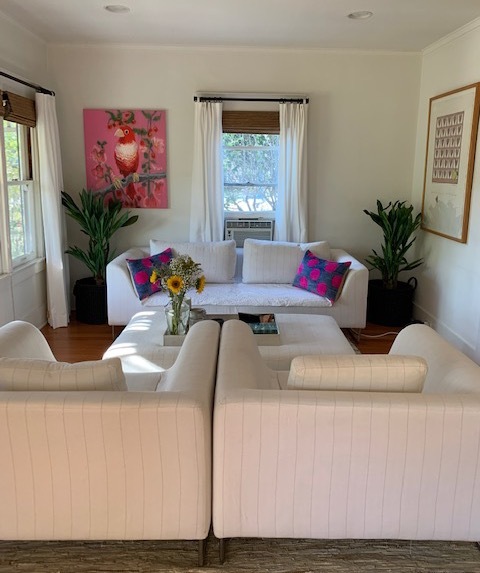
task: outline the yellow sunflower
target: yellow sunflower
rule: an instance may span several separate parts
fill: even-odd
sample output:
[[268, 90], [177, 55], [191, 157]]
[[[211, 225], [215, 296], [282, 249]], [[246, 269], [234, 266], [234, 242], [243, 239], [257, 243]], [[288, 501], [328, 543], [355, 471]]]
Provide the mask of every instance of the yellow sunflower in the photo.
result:
[[197, 280], [196, 287], [197, 293], [202, 293], [204, 289], [206, 280], [204, 275], [203, 275]]
[[156, 271], [154, 270], [151, 275], [150, 278], [150, 283], [154, 284], [159, 278], [159, 277]]
[[179, 294], [183, 288], [184, 284], [184, 283], [183, 279], [179, 276], [177, 275], [173, 275], [167, 279], [167, 286], [168, 290], [174, 294]]

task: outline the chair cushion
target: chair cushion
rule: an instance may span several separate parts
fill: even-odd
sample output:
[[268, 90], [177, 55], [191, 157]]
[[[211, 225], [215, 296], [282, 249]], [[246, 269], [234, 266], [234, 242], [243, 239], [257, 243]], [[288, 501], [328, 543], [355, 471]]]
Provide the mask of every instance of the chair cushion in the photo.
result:
[[0, 391], [87, 391], [92, 390], [115, 391], [126, 391], [127, 387], [120, 358], [112, 358], [103, 360], [79, 362], [71, 364], [53, 361], [22, 358], [0, 358]]
[[174, 256], [181, 255], [189, 255], [195, 262], [200, 264], [207, 283], [232, 283], [235, 272], [236, 256], [236, 245], [235, 240], [211, 242], [176, 242], [151, 239], [150, 242], [150, 249], [151, 255], [158, 253], [170, 247], [173, 251]]
[[288, 389], [336, 390], [359, 391], [418, 392], [422, 391], [428, 367], [426, 362], [423, 358], [415, 356], [389, 355], [311, 355], [295, 357], [291, 364], [287, 385]]
[[126, 259], [127, 264], [131, 277], [135, 291], [139, 299], [143, 300], [158, 291], [162, 290], [161, 281], [151, 282], [150, 279], [153, 269], [169, 263], [173, 256], [172, 249], [168, 248], [162, 252], [149, 257], [137, 259]]
[[333, 304], [339, 298], [346, 276], [346, 274], [351, 265], [351, 261], [342, 262], [326, 260], [318, 257], [311, 251], [307, 250], [299, 267], [293, 281], [293, 286], [297, 287], [326, 298]]
[[307, 249], [323, 258], [330, 258], [330, 245], [325, 241], [310, 243], [298, 243], [274, 241], [265, 241], [253, 239], [246, 239], [244, 244], [242, 282], [247, 283], [270, 284], [274, 283], [283, 284], [291, 284]]

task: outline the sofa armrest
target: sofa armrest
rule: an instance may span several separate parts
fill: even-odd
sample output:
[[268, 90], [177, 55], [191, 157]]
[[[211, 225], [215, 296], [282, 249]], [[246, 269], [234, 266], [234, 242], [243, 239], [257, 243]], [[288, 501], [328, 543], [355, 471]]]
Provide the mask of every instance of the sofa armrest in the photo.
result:
[[189, 331], [181, 348], [178, 356], [173, 366], [164, 373], [160, 382], [157, 387], [157, 392], [169, 391], [174, 392], [187, 392], [191, 397], [195, 397], [202, 401], [208, 401], [210, 411], [215, 381], [220, 333], [220, 325], [214, 321], [206, 320], [194, 324]]
[[237, 320], [228, 320], [223, 324], [220, 345], [217, 375], [217, 379], [223, 382], [216, 389], [217, 395], [232, 390], [249, 388], [254, 389], [267, 389], [272, 387], [272, 379], [276, 379], [276, 373], [265, 365], [250, 327], [244, 322]]
[[[115, 257], [107, 266], [106, 270], [108, 321], [109, 325], [126, 324], [133, 314], [141, 309], [141, 304], [135, 291], [126, 261], [128, 259], [136, 259], [149, 256], [149, 252], [147, 247], [136, 247], [128, 250]], [[139, 308], [129, 308], [130, 303]]]
[[342, 249], [336, 249], [332, 248], [331, 253], [332, 259], [338, 262], [345, 262], [350, 261], [351, 265], [347, 274], [342, 290], [341, 297], [344, 293], [346, 294], [355, 289], [361, 290], [365, 297], [366, 298], [368, 291], [369, 272], [366, 266], [354, 257]]
[[25, 358], [54, 361], [56, 360], [46, 340], [40, 330], [30, 323], [22, 321], [14, 321], [0, 327], [0, 356], [12, 358]]
[[434, 330], [425, 324], [414, 324], [406, 327], [399, 332], [391, 348], [390, 354], [413, 354], [423, 357], [429, 365], [424, 387], [424, 392], [444, 392], [448, 393], [453, 392], [457, 393], [480, 392], [480, 366], [443, 338]]

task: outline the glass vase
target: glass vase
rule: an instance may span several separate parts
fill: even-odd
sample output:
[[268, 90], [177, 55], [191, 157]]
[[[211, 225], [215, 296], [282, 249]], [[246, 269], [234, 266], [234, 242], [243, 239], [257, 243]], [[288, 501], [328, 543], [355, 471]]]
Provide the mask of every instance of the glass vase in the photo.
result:
[[188, 329], [190, 313], [190, 307], [184, 300], [172, 299], [171, 302], [166, 305], [165, 310], [168, 334], [173, 335], [183, 335], [187, 333]]

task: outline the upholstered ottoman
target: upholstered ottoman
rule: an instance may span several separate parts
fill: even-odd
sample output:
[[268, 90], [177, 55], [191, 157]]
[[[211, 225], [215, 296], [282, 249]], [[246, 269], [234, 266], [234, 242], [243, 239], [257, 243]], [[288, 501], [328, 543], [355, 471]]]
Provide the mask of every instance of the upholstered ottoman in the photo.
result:
[[267, 366], [275, 370], [289, 370], [292, 359], [300, 355], [323, 354], [353, 354], [354, 351], [333, 317], [321, 315], [287, 314], [275, 313], [275, 318], [278, 325], [280, 336], [280, 345], [259, 346], [260, 353]]
[[[166, 327], [164, 311], [142, 311], [134, 315], [126, 327], [105, 353], [103, 358], [120, 357], [129, 389], [142, 391], [155, 390], [163, 372], [174, 364], [180, 350], [179, 346], [163, 346], [163, 337]], [[259, 346], [260, 352], [267, 366], [275, 370], [289, 370], [292, 359], [298, 355], [321, 354], [352, 354], [354, 351], [333, 318], [329, 316], [318, 315], [286, 314], [276, 313], [275, 317], [279, 328], [280, 340], [278, 345], [268, 346]]]

